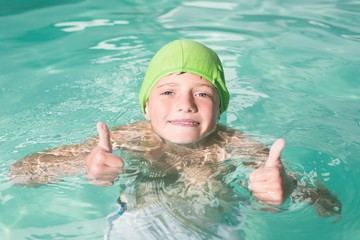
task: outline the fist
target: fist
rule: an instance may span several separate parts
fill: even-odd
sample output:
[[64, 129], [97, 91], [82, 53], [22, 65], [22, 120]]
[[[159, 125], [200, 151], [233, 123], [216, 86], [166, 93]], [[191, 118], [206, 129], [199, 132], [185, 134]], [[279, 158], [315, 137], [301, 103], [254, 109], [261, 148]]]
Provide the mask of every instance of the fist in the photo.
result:
[[112, 145], [110, 139], [110, 133], [108, 127], [104, 123], [100, 122], [97, 125], [97, 129], [99, 136], [99, 140], [97, 146], [95, 146], [89, 155], [85, 158], [85, 164], [87, 168], [87, 172], [88, 176], [90, 182], [96, 185], [108, 186], [113, 184], [113, 182], [117, 179], [119, 174], [122, 173], [123, 161], [120, 157], [117, 156], [112, 153]]
[[286, 173], [283, 165], [280, 159], [281, 152], [284, 150], [285, 142], [282, 138], [275, 141], [270, 150], [268, 158], [265, 163], [263, 167], [255, 170], [250, 174], [249, 179], [249, 183], [248, 187], [250, 191], [252, 191], [253, 196], [258, 199], [260, 203], [264, 204], [275, 205], [281, 205], [286, 199], [291, 189], [292, 182], [290, 177]]

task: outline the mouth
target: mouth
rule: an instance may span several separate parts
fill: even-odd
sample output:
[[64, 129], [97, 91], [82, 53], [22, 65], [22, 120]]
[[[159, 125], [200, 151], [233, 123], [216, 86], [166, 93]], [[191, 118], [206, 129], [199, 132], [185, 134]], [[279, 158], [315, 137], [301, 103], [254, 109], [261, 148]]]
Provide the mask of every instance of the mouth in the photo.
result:
[[191, 119], [180, 119], [178, 120], [170, 120], [169, 123], [174, 125], [186, 127], [196, 127], [200, 125], [200, 123]]

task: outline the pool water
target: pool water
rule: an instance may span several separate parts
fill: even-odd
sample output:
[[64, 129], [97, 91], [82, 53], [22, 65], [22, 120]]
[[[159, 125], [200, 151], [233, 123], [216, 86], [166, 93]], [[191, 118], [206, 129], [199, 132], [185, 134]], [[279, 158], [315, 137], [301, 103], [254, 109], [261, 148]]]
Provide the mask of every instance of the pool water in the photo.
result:
[[[253, 1], [229, 0], [225, 2], [209, 1], [114, 1], [0, 1], [0, 239], [135, 239], [140, 231], [145, 239], [217, 239], [358, 239], [360, 235], [360, 177], [360, 3], [354, 0], [272, 1]], [[131, 176], [125, 181], [129, 188], [124, 190], [121, 180], [110, 187], [93, 186], [82, 176], [66, 177], [61, 181], [37, 187], [19, 187], [11, 185], [7, 174], [11, 164], [31, 153], [83, 141], [96, 134], [96, 122], [103, 121], [112, 127], [129, 123], [143, 119], [137, 99], [137, 95], [148, 61], [161, 46], [175, 39], [190, 39], [199, 41], [214, 49], [222, 59], [231, 99], [228, 111], [221, 118], [221, 122], [248, 134], [269, 147], [276, 138], [283, 137], [287, 143], [283, 156], [290, 168], [301, 173], [304, 180], [323, 182], [342, 202], [342, 220], [319, 217], [312, 206], [287, 203], [280, 212], [272, 213], [256, 209], [249, 196], [242, 202], [229, 206], [232, 210], [221, 214], [236, 218], [231, 226], [220, 221], [214, 225], [196, 219], [196, 211], [182, 220], [159, 204], [143, 211], [128, 212], [121, 217], [118, 212], [121, 207], [117, 200], [121, 191], [131, 192]]]

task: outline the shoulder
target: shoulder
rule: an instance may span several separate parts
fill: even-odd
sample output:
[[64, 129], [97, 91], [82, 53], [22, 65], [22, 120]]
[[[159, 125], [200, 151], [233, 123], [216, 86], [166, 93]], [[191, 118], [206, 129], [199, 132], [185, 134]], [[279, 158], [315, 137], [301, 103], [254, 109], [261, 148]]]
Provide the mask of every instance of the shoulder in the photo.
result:
[[156, 147], [158, 147], [161, 141], [152, 130], [150, 123], [147, 121], [140, 121], [132, 123], [124, 125], [113, 128], [111, 132], [111, 137], [116, 146], [114, 147], [126, 150], [143, 151], [148, 151]]
[[223, 140], [223, 142], [227, 143], [234, 142], [238, 142], [243, 140], [246, 139], [246, 135], [243, 133], [233, 128], [222, 124], [218, 124], [217, 127], [215, 134], [215, 138], [219, 138]]
[[248, 158], [256, 160], [263, 160], [267, 158], [268, 154], [268, 148], [262, 143], [254, 139], [254, 137], [230, 127], [223, 125], [219, 124], [216, 131], [215, 138], [221, 139], [224, 144], [227, 153], [229, 154], [230, 158]]

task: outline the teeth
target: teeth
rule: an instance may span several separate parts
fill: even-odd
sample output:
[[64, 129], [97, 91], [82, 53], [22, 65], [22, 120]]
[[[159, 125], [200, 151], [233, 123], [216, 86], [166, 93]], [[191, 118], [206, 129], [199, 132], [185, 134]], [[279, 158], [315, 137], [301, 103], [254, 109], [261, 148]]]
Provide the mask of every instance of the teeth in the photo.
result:
[[194, 125], [198, 125], [198, 123], [194, 122], [182, 122], [183, 124]]

